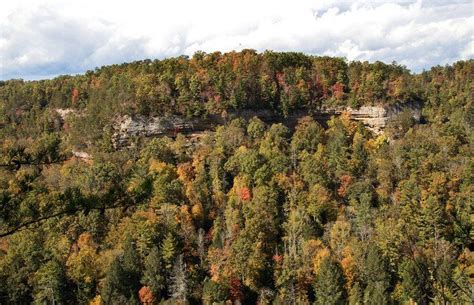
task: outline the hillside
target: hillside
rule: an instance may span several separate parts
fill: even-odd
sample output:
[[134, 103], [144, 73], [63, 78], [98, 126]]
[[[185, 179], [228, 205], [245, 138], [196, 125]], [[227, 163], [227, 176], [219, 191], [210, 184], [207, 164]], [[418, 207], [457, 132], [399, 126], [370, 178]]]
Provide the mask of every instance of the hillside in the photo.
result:
[[474, 59], [416, 74], [395, 63], [348, 62], [340, 58], [310, 56], [298, 53], [244, 51], [206, 54], [101, 67], [83, 74], [38, 81], [9, 80], [0, 82], [0, 304], [58, 303], [63, 304], [156, 304], [160, 303], [221, 304], [231, 301], [239, 304], [388, 304], [470, 303], [474, 276], [473, 185], [474, 177], [473, 141]]

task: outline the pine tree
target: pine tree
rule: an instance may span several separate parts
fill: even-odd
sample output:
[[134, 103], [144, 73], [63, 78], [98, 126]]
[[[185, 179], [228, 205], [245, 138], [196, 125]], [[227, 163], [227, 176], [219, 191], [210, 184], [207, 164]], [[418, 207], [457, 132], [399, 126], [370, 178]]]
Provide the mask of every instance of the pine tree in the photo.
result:
[[112, 262], [110, 266], [106, 275], [104, 287], [101, 291], [101, 297], [103, 301], [103, 304], [107, 305], [115, 303], [114, 300], [121, 296], [124, 290], [123, 284], [125, 284], [124, 279], [124, 272], [120, 262], [120, 258], [116, 257]]
[[367, 152], [364, 147], [364, 139], [362, 135], [358, 132], [353, 136], [352, 150], [350, 164], [351, 171], [354, 176], [359, 177], [362, 175], [367, 165]]
[[415, 302], [420, 305], [430, 304], [432, 298], [434, 294], [430, 276], [426, 260], [422, 257], [418, 257], [413, 260], [407, 260], [403, 262], [401, 267], [402, 289], [403, 295], [407, 301], [411, 300]]
[[139, 305], [140, 303], [137, 296], [138, 295], [132, 294], [128, 300], [127, 305]]
[[125, 241], [123, 257], [122, 262], [122, 266], [124, 273], [124, 283], [126, 291], [125, 294], [127, 297], [136, 295], [140, 286], [140, 259], [137, 252], [132, 238], [128, 236]]
[[247, 127], [247, 132], [250, 137], [255, 140], [256, 139], [260, 139], [263, 137], [266, 127], [263, 121], [262, 121], [257, 117], [253, 117], [253, 118], [249, 120]]
[[58, 261], [53, 259], [42, 266], [36, 273], [34, 277], [35, 287], [34, 299], [38, 302], [43, 302], [62, 303], [66, 301], [65, 298], [68, 292], [66, 288], [67, 283], [66, 276], [63, 269], [61, 265]]
[[313, 257], [309, 258], [305, 252], [304, 245], [310, 235], [311, 229], [311, 224], [308, 216], [304, 208], [299, 207], [291, 210], [288, 214], [287, 220], [283, 226], [285, 234], [283, 238], [284, 245], [283, 256], [275, 255], [276, 261], [281, 260], [281, 267], [277, 269], [275, 276], [276, 285], [279, 289], [280, 297], [289, 304], [298, 304], [298, 297], [306, 296], [308, 287], [301, 285], [297, 285], [298, 280], [306, 276], [311, 272], [312, 260]]
[[362, 290], [360, 286], [359, 282], [355, 282], [351, 289], [350, 288], [349, 297], [349, 305], [362, 305], [363, 303], [363, 295]]
[[387, 288], [384, 282], [380, 281], [369, 281], [368, 285], [364, 291], [364, 304], [374, 305], [383, 304], [388, 304], [389, 302], [389, 295], [387, 292]]
[[140, 278], [140, 269], [139, 267], [140, 263], [138, 254], [133, 244], [131, 237], [127, 236], [124, 246], [124, 251], [122, 255], [116, 257], [112, 262], [106, 275], [104, 287], [101, 292], [101, 296], [104, 301], [104, 304], [114, 304], [120, 302], [117, 300], [130, 299], [137, 296], [137, 295], [140, 284], [139, 280]]
[[447, 218], [443, 212], [443, 206], [437, 196], [430, 195], [426, 200], [422, 201], [420, 212], [420, 216], [418, 218], [418, 225], [420, 233], [420, 237], [425, 241], [435, 238], [439, 236], [443, 236], [446, 230], [445, 219]]
[[265, 281], [271, 277], [268, 274], [268, 269], [269, 259], [274, 250], [276, 245], [275, 241], [278, 233], [277, 222], [278, 211], [277, 204], [277, 193], [273, 191], [270, 187], [262, 186], [253, 189], [253, 197], [252, 201], [242, 207], [242, 213], [245, 219], [245, 226], [239, 233], [231, 245], [230, 262], [235, 272], [245, 285], [254, 291], [267, 284]]
[[345, 283], [342, 271], [339, 265], [335, 262], [329, 257], [326, 257], [321, 263], [320, 269], [315, 282], [314, 287], [316, 296], [316, 300], [315, 304], [328, 305], [334, 304], [335, 305], [342, 304], [346, 304], [346, 292], [344, 287]]
[[203, 287], [202, 300], [204, 304], [208, 304], [223, 303], [228, 299], [229, 293], [228, 289], [220, 284], [209, 279], [206, 279], [203, 284]]
[[161, 255], [163, 260], [165, 264], [165, 268], [170, 271], [173, 266], [174, 261], [176, 252], [176, 245], [174, 237], [172, 233], [168, 232], [165, 238], [162, 243], [161, 248]]
[[327, 131], [328, 136], [327, 147], [327, 155], [328, 165], [333, 178], [337, 178], [348, 172], [349, 142], [348, 144], [349, 135], [343, 123], [342, 119], [338, 118], [334, 118], [328, 122], [330, 127]]
[[364, 298], [365, 304], [385, 304], [389, 302], [389, 298], [390, 280], [390, 276], [386, 260], [383, 257], [381, 251], [375, 246], [373, 245], [369, 247], [365, 266], [365, 270], [367, 278], [367, 286], [364, 292]]
[[157, 247], [153, 247], [148, 255], [145, 259], [143, 276], [141, 280], [141, 284], [148, 286], [151, 290], [153, 295], [156, 299], [160, 299], [162, 292], [165, 287], [165, 277], [163, 273], [161, 257], [159, 251]]

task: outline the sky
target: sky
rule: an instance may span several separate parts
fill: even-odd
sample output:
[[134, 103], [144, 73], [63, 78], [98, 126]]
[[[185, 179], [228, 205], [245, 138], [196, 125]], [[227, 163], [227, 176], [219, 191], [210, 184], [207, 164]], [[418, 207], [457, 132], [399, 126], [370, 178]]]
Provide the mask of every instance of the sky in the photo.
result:
[[144, 59], [160, 59], [173, 56], [186, 55], [192, 56], [198, 50], [206, 52], [239, 50], [247, 48], [258, 50], [296, 51], [314, 55], [324, 55], [344, 57], [348, 60], [395, 62], [404, 65], [415, 73], [434, 66], [449, 64], [458, 60], [474, 58], [474, 0], [398, 0], [394, 1], [368, 0], [316, 0], [312, 1], [300, 0], [283, 1], [275, 0], [162, 0], [148, 1], [142, 0], [112, 1], [90, 0], [0, 0], [0, 80], [13, 78], [34, 79], [50, 78], [62, 74], [77, 74], [105, 65]]

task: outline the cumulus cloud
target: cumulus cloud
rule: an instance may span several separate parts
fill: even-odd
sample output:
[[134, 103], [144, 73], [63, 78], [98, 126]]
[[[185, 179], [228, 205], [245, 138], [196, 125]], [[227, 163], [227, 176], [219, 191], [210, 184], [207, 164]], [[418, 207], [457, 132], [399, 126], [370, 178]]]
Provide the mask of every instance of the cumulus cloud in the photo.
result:
[[237, 50], [248, 48], [259, 50], [298, 51], [318, 55], [341, 56], [351, 60], [398, 62], [417, 72], [435, 65], [441, 65], [474, 57], [474, 3], [470, 0], [442, 0], [422, 1], [410, 0], [382, 1], [378, 0], [272, 1], [253, 1], [249, 0], [233, 1], [212, 0], [192, 1], [177, 0], [171, 1], [120, 0], [110, 1], [84, 0], [78, 1], [38, 0], [0, 1], [0, 79], [18, 78], [33, 79], [68, 73], [78, 73], [103, 65], [147, 58], [160, 58], [185, 54], [190, 55], [199, 50], [208, 52]]

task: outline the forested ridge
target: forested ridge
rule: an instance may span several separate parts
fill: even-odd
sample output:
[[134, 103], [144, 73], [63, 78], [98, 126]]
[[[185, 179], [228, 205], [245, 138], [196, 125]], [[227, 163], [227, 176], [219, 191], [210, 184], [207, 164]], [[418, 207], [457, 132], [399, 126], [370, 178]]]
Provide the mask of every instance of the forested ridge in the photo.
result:
[[[340, 58], [310, 56], [299, 53], [258, 52], [247, 50], [222, 54], [198, 52], [193, 56], [106, 66], [82, 74], [38, 81], [9, 80], [0, 82], [0, 304], [432, 304], [472, 304], [474, 277], [473, 209], [474, 187], [473, 132], [474, 60], [462, 61], [414, 74], [399, 64], [349, 62]], [[116, 117], [121, 116], [179, 116], [196, 119], [219, 114], [227, 123], [202, 133], [196, 140], [178, 133], [174, 137], [134, 138], [130, 146], [119, 150], [110, 143]], [[374, 134], [360, 122], [352, 121], [346, 112], [322, 124], [311, 116], [322, 107], [358, 107], [366, 105], [401, 105], [418, 102], [422, 107], [422, 121], [417, 123], [407, 111], [392, 119], [382, 134]], [[257, 117], [246, 120], [234, 114], [241, 110], [263, 110], [273, 111], [283, 123], [268, 124]], [[294, 128], [285, 125], [285, 118], [299, 110], [307, 113]], [[73, 158], [71, 150], [90, 152], [92, 159]]]

